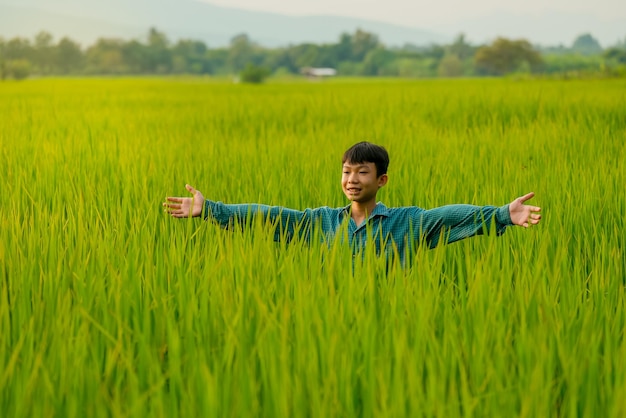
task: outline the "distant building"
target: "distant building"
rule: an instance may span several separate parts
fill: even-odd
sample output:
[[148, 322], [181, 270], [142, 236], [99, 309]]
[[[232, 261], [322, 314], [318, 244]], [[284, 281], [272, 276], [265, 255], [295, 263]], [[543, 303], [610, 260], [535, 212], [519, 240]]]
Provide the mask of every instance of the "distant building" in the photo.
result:
[[305, 67], [300, 70], [302, 74], [308, 77], [315, 78], [331, 77], [337, 75], [337, 70], [333, 68], [323, 68]]

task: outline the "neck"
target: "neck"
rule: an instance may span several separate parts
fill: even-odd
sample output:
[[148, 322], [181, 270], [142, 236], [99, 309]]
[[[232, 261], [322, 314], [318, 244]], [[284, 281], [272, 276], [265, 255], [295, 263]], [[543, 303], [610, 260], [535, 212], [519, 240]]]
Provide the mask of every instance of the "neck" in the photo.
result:
[[351, 206], [351, 217], [355, 222], [357, 226], [364, 222], [367, 218], [373, 211], [376, 206], [376, 200], [372, 200], [364, 203], [352, 201]]

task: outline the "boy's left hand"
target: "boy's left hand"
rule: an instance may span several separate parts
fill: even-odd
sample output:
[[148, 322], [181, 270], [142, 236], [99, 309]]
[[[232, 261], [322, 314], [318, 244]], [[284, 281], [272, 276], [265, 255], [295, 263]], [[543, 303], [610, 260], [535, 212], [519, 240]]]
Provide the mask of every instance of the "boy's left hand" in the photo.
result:
[[187, 184], [185, 187], [194, 197], [167, 197], [163, 205], [166, 211], [172, 216], [177, 218], [196, 217], [201, 215], [205, 199], [201, 192], [195, 189], [191, 186]]

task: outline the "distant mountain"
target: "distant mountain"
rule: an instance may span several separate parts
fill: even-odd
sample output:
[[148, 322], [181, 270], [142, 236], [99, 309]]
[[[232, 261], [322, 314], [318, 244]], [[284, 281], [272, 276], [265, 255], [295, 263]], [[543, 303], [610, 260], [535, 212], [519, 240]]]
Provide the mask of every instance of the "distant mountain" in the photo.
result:
[[516, 13], [495, 10], [481, 17], [465, 19], [461, 22], [454, 25], [441, 25], [440, 30], [444, 33], [457, 33], [461, 31], [466, 34], [468, 40], [473, 43], [488, 43], [499, 35], [513, 39], [527, 39], [532, 43], [547, 46], [555, 46], [561, 44], [569, 47], [579, 35], [589, 33], [605, 47], [609, 47], [626, 38], [626, 23], [621, 19], [604, 20], [594, 16], [565, 12], [546, 12], [542, 14]]
[[362, 19], [331, 16], [307, 16], [298, 17], [262, 12], [255, 12], [217, 6], [198, 1], [187, 0], [0, 0], [0, 36], [7, 38], [18, 36], [31, 38], [41, 30], [49, 31], [57, 40], [66, 35], [84, 46], [91, 45], [98, 37], [112, 37], [126, 39], [143, 39], [151, 26], [166, 34], [170, 40], [185, 38], [204, 41], [209, 47], [227, 46], [234, 35], [245, 33], [254, 41], [264, 46], [273, 47], [309, 42], [319, 44], [337, 42], [341, 33], [346, 32], [352, 33], [359, 28], [377, 35], [386, 46], [400, 46], [406, 43], [421, 45], [448, 43], [453, 37], [402, 26]]
[[439, 24], [436, 32], [364, 19], [333, 16], [290, 16], [273, 13], [248, 11], [214, 5], [198, 0], [0, 0], [0, 37], [9, 38], [19, 36], [31, 38], [42, 29], [51, 32], [57, 40], [66, 35], [84, 46], [91, 45], [98, 37], [112, 37], [126, 39], [144, 39], [150, 27], [155, 27], [174, 41], [184, 38], [204, 41], [210, 47], [227, 46], [234, 35], [245, 33], [254, 41], [264, 46], [273, 47], [309, 42], [319, 44], [337, 42], [342, 32], [352, 33], [359, 28], [376, 34], [386, 46], [399, 46], [409, 43], [421, 46], [450, 43], [457, 34], [464, 33], [467, 40], [474, 44], [488, 43], [498, 36], [527, 39], [533, 43], [546, 46], [562, 44], [569, 47], [579, 34], [590, 33], [606, 48], [626, 38], [625, 23], [619, 19], [603, 20], [593, 16], [570, 13], [553, 12], [537, 15], [491, 10], [481, 17], [464, 19], [453, 24]]

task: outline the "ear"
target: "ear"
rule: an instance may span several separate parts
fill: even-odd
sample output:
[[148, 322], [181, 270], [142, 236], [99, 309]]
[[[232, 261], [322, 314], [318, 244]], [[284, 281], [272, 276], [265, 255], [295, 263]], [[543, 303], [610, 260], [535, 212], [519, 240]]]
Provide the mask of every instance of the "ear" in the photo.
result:
[[386, 185], [388, 181], [388, 175], [386, 174], [382, 174], [378, 179], [378, 184], [379, 188], [380, 188]]

